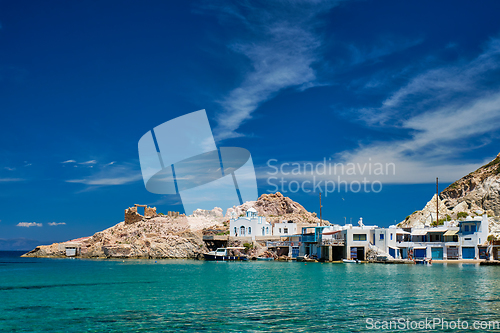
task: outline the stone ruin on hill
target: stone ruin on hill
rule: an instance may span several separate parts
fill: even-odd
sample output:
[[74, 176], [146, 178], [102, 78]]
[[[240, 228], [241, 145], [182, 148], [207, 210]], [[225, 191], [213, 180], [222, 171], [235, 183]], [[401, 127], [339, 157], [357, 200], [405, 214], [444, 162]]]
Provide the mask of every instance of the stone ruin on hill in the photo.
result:
[[[134, 207], [130, 207], [125, 210], [125, 224], [132, 224], [141, 221], [144, 217], [151, 218], [157, 216], [156, 207], [148, 207], [147, 205], [143, 205], [135, 204]], [[144, 215], [139, 214], [138, 211], [138, 207], [144, 207]]]
[[[125, 210], [125, 219], [124, 217], [125, 224], [132, 224], [140, 221], [144, 219], [144, 218], [148, 219], [160, 216], [165, 216], [161, 213], [157, 214], [156, 207], [149, 207], [146, 205], [134, 204], [134, 207], [130, 207]], [[178, 212], [172, 211], [168, 211], [167, 217], [176, 218], [180, 216], [184, 216], [185, 215]], [[144, 207], [144, 215], [139, 214], [138, 207]]]

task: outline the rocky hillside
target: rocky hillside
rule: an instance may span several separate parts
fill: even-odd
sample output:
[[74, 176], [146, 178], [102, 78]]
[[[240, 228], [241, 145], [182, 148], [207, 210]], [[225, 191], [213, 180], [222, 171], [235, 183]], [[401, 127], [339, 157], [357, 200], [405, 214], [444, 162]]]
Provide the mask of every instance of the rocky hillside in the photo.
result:
[[207, 250], [202, 239], [202, 228], [220, 221], [197, 216], [194, 220], [183, 215], [176, 217], [157, 216], [150, 218], [144, 218], [140, 221], [132, 224], [121, 222], [114, 226], [88, 237], [61, 243], [57, 243], [46, 246], [39, 246], [24, 256], [33, 257], [44, 257], [65, 256], [65, 247], [75, 245], [81, 248], [81, 257], [95, 258], [195, 258]]
[[[490, 232], [494, 234], [498, 233], [500, 229], [500, 153], [494, 160], [456, 181], [440, 193], [439, 198], [439, 219], [455, 219], [462, 218], [468, 215], [475, 216], [487, 213], [490, 218]], [[433, 197], [422, 210], [414, 212], [398, 225], [404, 227], [429, 225], [436, 222], [436, 194]]]
[[500, 153], [494, 160], [458, 180], [441, 192], [440, 197], [448, 208], [452, 209], [461, 203], [465, 203], [469, 211], [482, 210], [493, 216], [500, 216]]
[[[233, 211], [238, 216], [245, 213], [248, 208], [253, 207], [258, 210], [259, 214], [267, 217], [272, 223], [284, 220], [291, 220], [301, 223], [320, 223], [315, 213], [310, 213], [301, 205], [278, 192], [274, 194], [264, 194], [257, 201], [247, 202], [240, 206], [229, 208], [225, 216], [221, 208], [216, 207], [212, 211], [197, 209], [191, 216], [179, 215], [165, 216], [156, 214], [156, 209], [146, 208], [153, 213], [150, 217], [137, 214], [136, 210], [127, 209], [125, 213], [126, 220], [129, 215], [128, 223], [122, 222], [92, 236], [45, 246], [39, 246], [25, 255], [29, 257], [64, 257], [67, 246], [80, 248], [81, 257], [92, 258], [195, 258], [207, 251], [203, 239], [203, 234], [218, 233], [228, 229], [228, 221]], [[324, 225], [330, 224], [326, 221], [322, 221]]]
[[[255, 208], [258, 212], [259, 215], [267, 217], [270, 223], [276, 223], [285, 220], [290, 220], [299, 223], [320, 223], [320, 220], [315, 213], [310, 213], [301, 205], [288, 197], [283, 196], [279, 191], [273, 194], [262, 194], [257, 201], [250, 201], [246, 202], [242, 205], [229, 208], [226, 213], [226, 218], [229, 219], [234, 211], [236, 217], [243, 214], [251, 207]], [[329, 225], [329, 221], [323, 220], [320, 224], [324, 225]]]

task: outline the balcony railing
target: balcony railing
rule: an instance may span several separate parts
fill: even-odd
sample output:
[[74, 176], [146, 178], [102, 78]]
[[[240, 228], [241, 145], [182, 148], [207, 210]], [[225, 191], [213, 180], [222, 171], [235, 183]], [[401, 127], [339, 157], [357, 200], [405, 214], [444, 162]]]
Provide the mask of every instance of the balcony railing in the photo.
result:
[[299, 242], [283, 241], [267, 241], [266, 243], [266, 247], [270, 248], [271, 247], [282, 247], [295, 246], [299, 246]]
[[344, 238], [335, 238], [333, 239], [326, 239], [322, 240], [321, 245], [325, 246], [332, 245], [344, 245], [345, 241]]
[[301, 238], [302, 241], [305, 242], [316, 242], [316, 238], [315, 235], [302, 235]]

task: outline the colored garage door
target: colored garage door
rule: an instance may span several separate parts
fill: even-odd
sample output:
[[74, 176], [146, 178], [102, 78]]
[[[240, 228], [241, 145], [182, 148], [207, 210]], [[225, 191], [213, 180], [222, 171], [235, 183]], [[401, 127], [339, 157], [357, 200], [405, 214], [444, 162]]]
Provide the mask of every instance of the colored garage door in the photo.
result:
[[443, 258], [443, 248], [439, 247], [434, 247], [431, 249], [432, 259], [442, 260]]
[[463, 247], [462, 250], [462, 258], [465, 259], [474, 259], [475, 255], [475, 248], [473, 247]]
[[426, 249], [415, 249], [414, 252], [414, 257], [417, 258], [421, 259], [426, 257]]
[[459, 257], [458, 248], [453, 248], [449, 247], [447, 250], [447, 259], [458, 259]]

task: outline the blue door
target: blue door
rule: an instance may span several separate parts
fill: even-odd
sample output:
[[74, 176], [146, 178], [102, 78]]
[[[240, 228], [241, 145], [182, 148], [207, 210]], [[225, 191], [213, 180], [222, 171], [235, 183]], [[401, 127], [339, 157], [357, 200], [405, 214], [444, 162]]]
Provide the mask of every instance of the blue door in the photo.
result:
[[443, 258], [443, 248], [441, 247], [434, 247], [431, 249], [432, 259], [442, 260]]
[[394, 258], [396, 258], [396, 253], [395, 249], [391, 248], [389, 248], [389, 255], [393, 257]]
[[292, 247], [292, 258], [296, 258], [299, 254], [299, 247]]
[[462, 250], [462, 258], [465, 259], [474, 259], [475, 255], [475, 248], [473, 247], [463, 247]]
[[414, 257], [420, 259], [422, 259], [426, 257], [426, 249], [415, 249], [414, 252]]
[[350, 256], [351, 259], [357, 259], [357, 247], [351, 247]]

